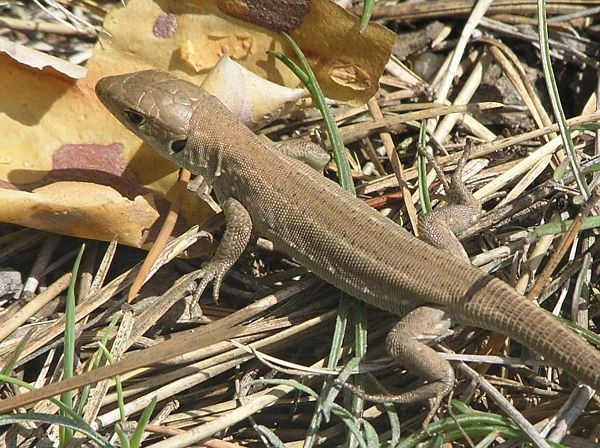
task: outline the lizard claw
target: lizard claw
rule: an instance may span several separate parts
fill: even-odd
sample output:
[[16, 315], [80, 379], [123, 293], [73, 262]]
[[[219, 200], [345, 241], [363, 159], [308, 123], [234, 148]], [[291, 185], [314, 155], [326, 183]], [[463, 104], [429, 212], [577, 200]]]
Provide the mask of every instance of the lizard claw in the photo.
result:
[[211, 261], [203, 266], [203, 268], [199, 270], [195, 280], [201, 279], [193, 294], [194, 300], [198, 300], [210, 282], [214, 280], [213, 289], [213, 301], [218, 305], [220, 289], [224, 278], [229, 269], [231, 268], [232, 264], [224, 261], [219, 262], [215, 261]]

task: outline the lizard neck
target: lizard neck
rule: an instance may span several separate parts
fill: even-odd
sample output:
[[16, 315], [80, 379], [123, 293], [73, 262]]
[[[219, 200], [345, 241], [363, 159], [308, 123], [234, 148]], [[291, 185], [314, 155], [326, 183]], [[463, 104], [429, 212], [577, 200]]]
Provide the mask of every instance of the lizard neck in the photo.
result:
[[211, 106], [198, 108], [194, 113], [190, 123], [190, 130], [186, 147], [172, 159], [178, 164], [184, 167], [194, 174], [202, 175], [209, 184], [216, 186], [234, 188], [236, 173], [244, 172], [248, 170], [255, 169], [256, 159], [261, 159], [266, 149], [263, 142], [250, 130], [236, 120], [231, 118], [230, 114], [216, 98], [210, 97], [215, 102]]

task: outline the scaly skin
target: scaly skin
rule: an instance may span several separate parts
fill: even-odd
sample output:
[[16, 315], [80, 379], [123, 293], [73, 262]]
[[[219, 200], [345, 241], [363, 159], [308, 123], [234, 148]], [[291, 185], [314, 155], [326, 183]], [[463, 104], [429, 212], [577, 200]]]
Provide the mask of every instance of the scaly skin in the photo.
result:
[[233, 117], [218, 100], [195, 85], [158, 70], [103, 78], [97, 85], [97, 94], [109, 110], [124, 124], [168, 159], [196, 174], [201, 175], [214, 186], [218, 200], [228, 208], [226, 235], [217, 252], [217, 262], [207, 271], [204, 282], [214, 279], [218, 282], [245, 247], [251, 226], [285, 252], [325, 280], [353, 296], [389, 312], [405, 317], [388, 338], [388, 348], [391, 354], [431, 383], [426, 393], [413, 392], [398, 396], [398, 401], [412, 401], [429, 397], [439, 399], [450, 390], [453, 380], [451, 369], [433, 350], [423, 347], [419, 339], [424, 335], [431, 339], [447, 330], [446, 319], [495, 331], [522, 343], [579, 380], [595, 388], [600, 387], [600, 352], [500, 280], [484, 273], [448, 253], [418, 239], [304, 164], [276, 152]]

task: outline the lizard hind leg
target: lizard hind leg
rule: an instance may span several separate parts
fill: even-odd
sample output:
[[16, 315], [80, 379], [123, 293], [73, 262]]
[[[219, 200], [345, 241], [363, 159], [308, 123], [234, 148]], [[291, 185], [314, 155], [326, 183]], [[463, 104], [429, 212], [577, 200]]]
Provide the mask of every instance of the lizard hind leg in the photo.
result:
[[429, 346], [450, 335], [451, 320], [444, 309], [425, 306], [421, 306], [404, 316], [394, 327], [387, 336], [386, 343], [388, 354], [409, 371], [416, 374], [427, 383], [413, 390], [395, 396], [387, 397], [387, 400], [406, 403], [426, 401], [430, 401], [430, 410], [423, 424], [425, 428], [441, 404], [442, 399], [450, 392], [454, 385], [455, 375], [450, 363]]
[[472, 148], [467, 144], [451, 178], [450, 183], [447, 182], [441, 169], [433, 157], [429, 155], [428, 159], [440, 177], [446, 193], [447, 206], [439, 207], [426, 214], [420, 214], [418, 224], [419, 233], [423, 240], [433, 246], [446, 251], [465, 262], [470, 263], [468, 256], [461, 243], [455, 235], [475, 223], [481, 215], [481, 205], [467, 188], [462, 178], [464, 169]]
[[443, 398], [450, 392], [454, 385], [455, 375], [450, 363], [444, 359], [441, 355], [429, 346], [450, 334], [451, 319], [443, 309], [426, 306], [422, 306], [410, 312], [401, 319], [388, 334], [386, 342], [388, 354], [406, 369], [418, 375], [426, 383], [413, 390], [397, 394], [373, 394], [364, 392], [351, 385], [342, 384], [347, 388], [362, 398], [377, 403], [394, 403], [403, 404], [429, 401], [430, 409], [423, 423], [423, 428], [427, 427], [429, 422], [440, 406]]

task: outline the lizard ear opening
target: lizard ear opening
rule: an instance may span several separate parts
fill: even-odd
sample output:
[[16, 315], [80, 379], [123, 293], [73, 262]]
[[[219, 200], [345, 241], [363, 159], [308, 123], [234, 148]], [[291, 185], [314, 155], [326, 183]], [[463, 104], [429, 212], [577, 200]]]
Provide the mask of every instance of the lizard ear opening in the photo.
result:
[[171, 141], [169, 145], [172, 152], [174, 153], [178, 153], [182, 151], [185, 147], [187, 143], [187, 139], [181, 139], [183, 140], [179, 140]]
[[143, 115], [136, 111], [129, 109], [124, 111], [124, 114], [127, 120], [131, 123], [138, 126], [144, 123], [145, 119]]

